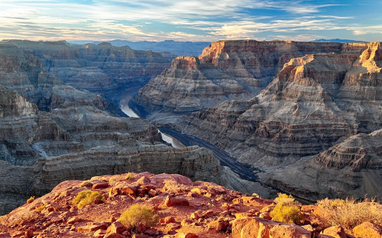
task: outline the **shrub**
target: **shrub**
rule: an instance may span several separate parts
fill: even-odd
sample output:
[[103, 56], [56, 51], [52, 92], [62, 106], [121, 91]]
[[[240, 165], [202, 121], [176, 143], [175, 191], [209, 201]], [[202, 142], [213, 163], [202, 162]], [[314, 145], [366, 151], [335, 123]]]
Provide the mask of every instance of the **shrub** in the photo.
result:
[[278, 197], [274, 199], [276, 203], [282, 205], [286, 206], [301, 205], [299, 202], [295, 201], [295, 197], [294, 199], [292, 195], [289, 195], [280, 193], [278, 193]]
[[286, 223], [298, 223], [301, 219], [301, 211], [299, 207], [295, 205], [291, 206], [286, 206], [279, 204], [277, 204], [270, 214], [273, 220]]
[[164, 181], [164, 185], [163, 190], [170, 193], [174, 193], [176, 194], [181, 192], [188, 191], [188, 186], [179, 183], [173, 180], [168, 179]]
[[299, 206], [300, 205], [302, 205], [294, 199], [293, 196], [279, 193], [277, 198], [275, 199], [276, 205], [270, 214], [273, 220], [286, 223], [297, 223], [301, 220], [302, 216], [301, 214], [301, 210]]
[[94, 203], [97, 200], [104, 201], [102, 194], [96, 191], [86, 190], [78, 193], [78, 195], [74, 198], [72, 202], [74, 205], [78, 205], [78, 208], [81, 208], [86, 205]]
[[159, 216], [155, 213], [154, 209], [151, 208], [147, 206], [139, 204], [133, 204], [123, 213], [119, 219], [120, 222], [127, 227], [136, 227], [141, 224], [147, 227], [149, 227], [153, 226], [157, 224], [159, 220]]
[[340, 200], [342, 199], [330, 199], [326, 198], [326, 199], [318, 201], [317, 204], [320, 208], [321, 212], [321, 220], [322, 218], [326, 226], [334, 226], [338, 225], [348, 229], [352, 229], [356, 226], [361, 224], [364, 222], [369, 222], [381, 225], [382, 223], [382, 212], [381, 205], [371, 200], [366, 199], [362, 202], [358, 202], [353, 199]]
[[31, 196], [27, 201], [27, 205], [28, 204], [32, 203], [35, 199], [35, 196]]

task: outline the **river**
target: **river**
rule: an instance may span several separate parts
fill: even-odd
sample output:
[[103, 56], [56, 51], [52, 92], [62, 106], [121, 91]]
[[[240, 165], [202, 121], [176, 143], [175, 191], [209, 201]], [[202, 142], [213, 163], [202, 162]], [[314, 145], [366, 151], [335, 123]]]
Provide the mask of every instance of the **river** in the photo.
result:
[[[162, 140], [172, 145], [172, 147], [177, 148], [182, 148], [186, 146], [184, 145], [180, 142], [174, 138], [164, 133], [162, 133], [159, 129], [158, 131], [161, 135], [162, 136]], [[129, 107], [127, 103], [122, 106], [121, 105], [121, 110], [128, 116], [134, 118], [140, 118], [138, 114], [137, 114]]]

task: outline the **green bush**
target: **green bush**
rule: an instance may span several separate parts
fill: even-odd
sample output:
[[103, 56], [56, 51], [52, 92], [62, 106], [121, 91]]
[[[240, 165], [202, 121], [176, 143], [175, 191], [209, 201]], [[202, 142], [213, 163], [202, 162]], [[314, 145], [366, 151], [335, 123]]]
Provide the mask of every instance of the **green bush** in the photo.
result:
[[28, 204], [32, 203], [35, 199], [35, 196], [31, 196], [27, 201], [27, 205]]
[[72, 202], [74, 205], [78, 205], [78, 208], [81, 208], [86, 205], [94, 203], [97, 200], [104, 201], [102, 194], [96, 191], [86, 190], [78, 193], [78, 195], [74, 198]]
[[136, 227], [141, 224], [147, 227], [150, 227], [156, 225], [159, 221], [159, 216], [155, 213], [154, 209], [151, 208], [147, 206], [139, 204], [133, 204], [123, 213], [119, 219], [120, 222], [127, 227]]

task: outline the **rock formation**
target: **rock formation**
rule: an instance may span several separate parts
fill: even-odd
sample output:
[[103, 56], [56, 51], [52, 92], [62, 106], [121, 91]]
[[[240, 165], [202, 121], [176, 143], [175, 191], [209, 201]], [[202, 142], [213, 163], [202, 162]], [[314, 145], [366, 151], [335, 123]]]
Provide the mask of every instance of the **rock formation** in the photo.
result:
[[[337, 207], [346, 201], [330, 200], [325, 200], [315, 205], [302, 205], [296, 202], [293, 206], [300, 214], [296, 224], [277, 222], [272, 211], [281, 204], [286, 204], [286, 200], [271, 200], [263, 199], [256, 195], [245, 195], [210, 182], [193, 181], [186, 177], [176, 174], [154, 174], [146, 172], [136, 173], [131, 172], [127, 174], [97, 176], [85, 181], [66, 181], [61, 183], [50, 192], [42, 197], [29, 199], [27, 203], [4, 216], [0, 217], [0, 237], [51, 237], [55, 235], [62, 237], [132, 237], [151, 238], [155, 237], [172, 238], [201, 238], [206, 237], [223, 238], [314, 238], [337, 237], [368, 237], [377, 238], [382, 236], [381, 217], [364, 217], [362, 212], [347, 211], [347, 216], [338, 221], [332, 223], [340, 223], [333, 226], [327, 223], [330, 209], [325, 205], [337, 203]], [[375, 216], [381, 216], [381, 204], [370, 202], [363, 202], [352, 206], [361, 206], [365, 209], [372, 210]], [[98, 195], [95, 199], [78, 202], [84, 192]], [[136, 208], [133, 218], [127, 218], [125, 211], [132, 208]], [[148, 211], [142, 219], [138, 208], [144, 208]], [[145, 223], [155, 215], [158, 219], [150, 224]], [[140, 223], [133, 221], [138, 218]]]
[[32, 54], [41, 60], [42, 65], [50, 74], [58, 77], [68, 85], [80, 90], [85, 89], [94, 92], [102, 94], [118, 105], [120, 94], [127, 88], [135, 86], [142, 86], [169, 66], [174, 56], [170, 55], [165, 57], [158, 53], [150, 51], [142, 51], [132, 50], [129, 46], [117, 47], [105, 42], [97, 44], [75, 45], [71, 45], [64, 41], [54, 42], [40, 42], [12, 40], [6, 42], [17, 46], [27, 54]]
[[351, 53], [358, 54], [367, 47], [366, 44], [316, 43], [282, 41], [260, 42], [252, 40], [245, 41], [225, 41], [213, 42], [210, 46], [205, 48], [199, 57], [179, 57], [173, 60], [171, 67], [156, 78], [151, 80], [146, 86], [142, 88], [134, 99], [134, 102], [142, 106], [149, 112], [161, 110], [176, 112], [189, 112], [212, 107], [226, 100], [243, 100], [248, 99], [256, 95], [274, 79], [283, 66], [293, 58], [302, 57], [307, 54], [324, 53]]
[[[379, 181], [380, 165], [368, 164], [368, 158], [357, 159], [336, 155], [334, 160], [328, 160], [334, 155], [330, 148], [350, 137], [362, 133], [370, 133], [381, 128], [382, 86], [380, 82], [382, 56], [380, 43], [354, 43], [350, 44], [342, 44], [339, 52], [330, 53], [310, 54], [292, 59], [285, 63], [275, 79], [258, 95], [246, 101], [226, 101], [213, 108], [204, 110], [182, 117], [176, 124], [183, 128], [182, 132], [193, 135], [219, 145], [242, 162], [247, 163], [266, 171], [275, 176], [280, 183], [277, 183], [268, 177], [273, 184], [285, 190], [285, 184], [282, 184], [284, 173], [274, 169], [286, 167], [290, 174], [285, 181], [292, 189], [286, 190], [307, 198], [310, 191], [314, 193], [323, 193], [315, 197], [351, 196], [362, 197], [366, 194], [382, 197], [381, 190], [369, 185]], [[359, 173], [347, 184], [337, 186], [335, 181], [325, 180], [331, 170], [322, 171], [328, 164]], [[313, 170], [301, 165], [304, 157], [316, 155], [329, 149], [328, 154], [321, 154], [321, 165], [316, 164]], [[311, 177], [313, 184], [326, 184], [327, 190], [311, 189], [313, 185], [302, 185], [308, 181], [296, 176], [297, 171]], [[372, 147], [368, 153], [379, 154], [378, 147]], [[344, 175], [342, 182], [349, 178]], [[303, 189], [305, 192], [295, 192]], [[331, 174], [336, 177], [337, 172]]]
[[178, 173], [186, 175], [194, 179], [202, 179], [225, 183], [219, 162], [210, 151], [196, 147], [177, 149], [167, 146], [162, 140], [157, 128], [145, 121], [137, 118], [114, 117], [107, 111], [111, 104], [100, 95], [78, 90], [66, 84], [46, 71], [41, 60], [11, 44], [0, 44], [0, 171], [0, 202], [1, 206], [0, 213], [8, 212], [25, 201], [26, 196], [36, 195], [40, 196], [48, 192], [55, 186], [62, 181], [70, 179], [86, 179], [96, 175], [122, 173], [130, 170], [143, 171]]

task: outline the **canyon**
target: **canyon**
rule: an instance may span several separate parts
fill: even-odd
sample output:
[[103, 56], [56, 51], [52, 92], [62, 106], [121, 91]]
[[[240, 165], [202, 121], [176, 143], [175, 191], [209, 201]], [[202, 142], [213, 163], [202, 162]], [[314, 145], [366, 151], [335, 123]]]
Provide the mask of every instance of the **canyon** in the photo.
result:
[[[243, 191], [253, 190], [258, 185], [236, 177], [230, 169], [222, 167], [211, 151], [198, 147], [173, 148], [163, 141], [158, 129], [147, 121], [137, 118], [129, 118], [104, 94], [94, 93], [103, 90], [109, 91], [120, 96], [121, 88], [130, 83], [134, 86], [141, 83], [147, 75], [136, 76], [137, 82], [130, 82], [134, 77], [129, 74], [132, 66], [128, 63], [116, 64], [115, 70], [106, 70], [113, 79], [123, 79], [115, 74], [126, 76], [120, 86], [117, 81], [106, 80], [111, 86], [105, 86], [97, 83], [99, 69], [93, 65], [98, 65], [97, 56], [90, 69], [74, 64], [78, 61], [90, 66], [90, 59], [82, 59], [77, 55], [74, 61], [71, 57], [82, 50], [74, 51], [63, 42], [50, 43], [30, 42], [23, 41], [18, 44], [33, 44], [34, 50], [6, 42], [0, 43], [0, 161], [1, 165], [0, 174], [0, 213], [4, 214], [23, 204], [29, 196], [41, 196], [49, 192], [59, 183], [66, 180], [83, 179], [98, 175], [122, 173], [130, 171], [149, 171], [157, 173], [177, 173], [186, 175], [191, 178], [212, 181]], [[117, 50], [134, 55], [158, 56], [159, 60], [152, 58], [145, 65], [148, 69], [162, 63], [163, 56], [150, 52], [137, 52], [124, 48]], [[112, 51], [111, 46], [102, 44], [85, 57], [94, 57], [94, 52]], [[76, 76], [73, 82], [70, 76], [74, 68], [78, 74], [95, 75], [82, 81]], [[135, 56], [126, 61], [139, 61]], [[139, 68], [140, 63], [133, 63]], [[65, 82], [58, 77], [65, 78]]]
[[381, 107], [381, 70], [382, 54], [380, 43], [348, 43], [279, 41], [263, 42], [251, 40], [214, 42], [205, 48], [199, 57], [179, 57], [169, 54], [132, 50], [129, 46], [117, 47], [105, 42], [100, 44], [72, 45], [66, 42], [11, 41], [0, 42], [0, 152], [1, 162], [0, 201], [3, 214], [22, 204], [31, 195], [42, 196], [63, 180], [84, 179], [98, 175], [148, 171], [154, 173], [178, 173], [196, 180], [210, 181], [244, 193], [257, 193], [263, 197], [274, 197], [277, 191], [287, 192], [306, 202], [312, 202], [324, 198], [349, 197], [362, 198], [366, 195], [381, 199], [381, 162], [380, 153]]
[[382, 50], [379, 42], [367, 43], [335, 43], [276, 41], [262, 42], [248, 40], [246, 41], [224, 41], [214, 42], [198, 57], [179, 57], [173, 60], [171, 68], [167, 69], [141, 89], [131, 102], [136, 108], [140, 107], [148, 119], [163, 127], [168, 127], [178, 131], [207, 141], [223, 149], [240, 162], [250, 165], [261, 180], [285, 191], [311, 201], [328, 197], [349, 197], [362, 198], [366, 195], [380, 199], [382, 195], [379, 183], [380, 179], [381, 163], [378, 137], [381, 126], [381, 83]]

